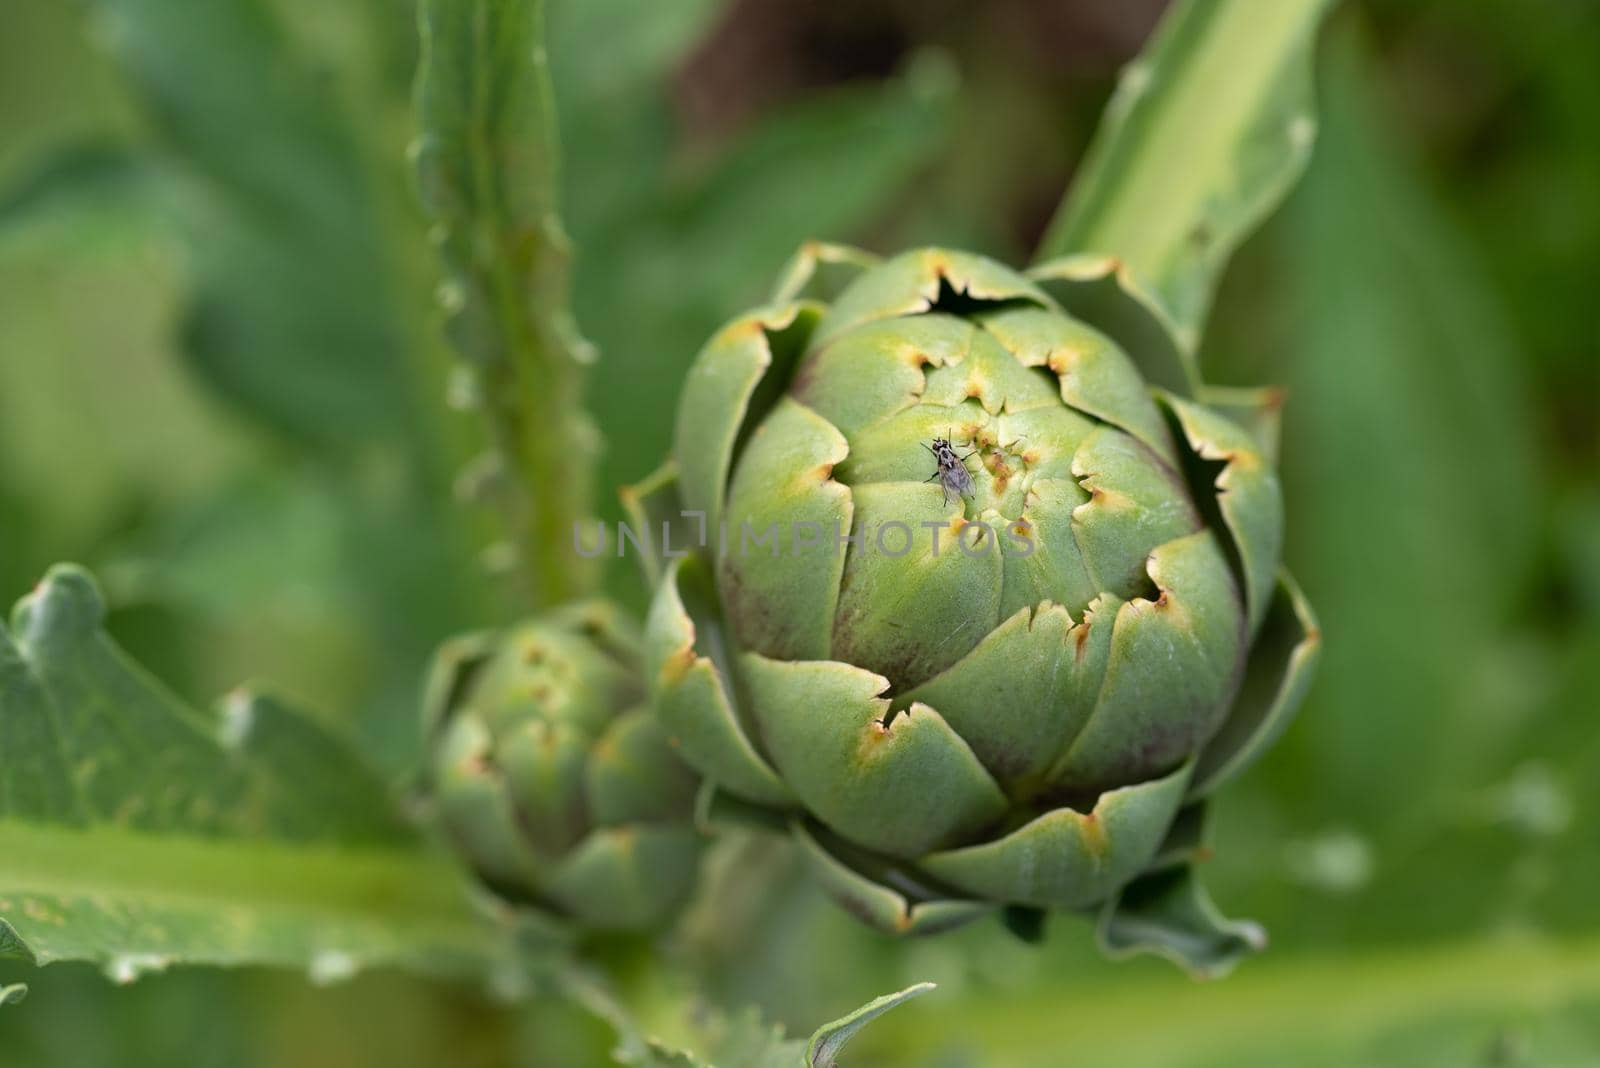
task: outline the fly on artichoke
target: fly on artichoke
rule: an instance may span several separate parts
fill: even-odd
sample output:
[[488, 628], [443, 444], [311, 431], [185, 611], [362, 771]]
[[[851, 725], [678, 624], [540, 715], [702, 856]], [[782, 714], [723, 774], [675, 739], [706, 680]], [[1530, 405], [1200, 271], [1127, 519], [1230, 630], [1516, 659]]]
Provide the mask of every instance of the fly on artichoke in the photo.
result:
[[669, 920], [693, 889], [700, 846], [691, 818], [698, 779], [673, 753], [664, 730], [646, 708], [638, 635], [619, 612], [605, 603], [577, 604], [498, 634], [472, 634], [448, 641], [439, 654], [427, 689], [426, 714], [432, 750], [428, 797], [442, 833], [499, 898], [573, 920], [589, 929], [646, 929]]
[[[835, 898], [871, 925], [893, 932], [932, 932], [1002, 907], [1013, 921], [1033, 925], [1045, 910], [1097, 911], [1110, 950], [1157, 949], [1201, 971], [1217, 971], [1260, 940], [1257, 928], [1220, 919], [1194, 880], [1204, 798], [1278, 734], [1305, 686], [1317, 646], [1310, 611], [1280, 568], [1283, 510], [1272, 459], [1273, 395], [1192, 384], [1166, 323], [1105, 258], [1073, 257], [1021, 274], [974, 254], [926, 248], [880, 262], [850, 250], [811, 245], [788, 271], [772, 303], [728, 323], [699, 354], [682, 392], [672, 463], [634, 495], [651, 524], [682, 511], [698, 549], [666, 561], [647, 624], [647, 667], [658, 717], [684, 756], [716, 789], [715, 810], [763, 814], [792, 830]], [[929, 456], [935, 439], [960, 445], [971, 487], [951, 495]], [[852, 276], [826, 301], [814, 295], [839, 273]]]

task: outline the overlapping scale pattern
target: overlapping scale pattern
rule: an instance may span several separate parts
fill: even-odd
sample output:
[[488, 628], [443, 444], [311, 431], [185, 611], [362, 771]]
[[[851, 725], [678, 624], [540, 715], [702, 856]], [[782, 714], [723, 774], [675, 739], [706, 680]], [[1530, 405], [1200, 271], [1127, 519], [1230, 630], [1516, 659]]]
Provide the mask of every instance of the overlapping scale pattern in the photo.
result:
[[436, 736], [428, 792], [442, 830], [497, 894], [511, 901], [549, 910], [594, 928], [643, 929], [661, 923], [680, 907], [693, 885], [700, 843], [691, 821], [697, 778], [674, 754], [667, 731], [645, 704], [637, 635], [630, 632], [611, 606], [589, 603], [495, 634], [472, 635], [450, 641], [439, 654], [428, 690], [430, 728]]
[[[1194, 854], [1163, 843], [1192, 815], [1197, 792], [1235, 770], [1261, 730], [1282, 726], [1282, 704], [1236, 708], [1252, 640], [1268, 618], [1301, 638], [1269, 646], [1286, 685], [1245, 689], [1288, 697], [1315, 657], [1310, 614], [1278, 579], [1283, 506], [1269, 460], [1244, 429], [1196, 401], [1146, 387], [1137, 350], [1066, 312], [1049, 293], [1060, 285], [1104, 282], [1081, 263], [1030, 279], [977, 255], [925, 248], [868, 268], [827, 307], [800, 301], [761, 309], [725, 328], [702, 353], [683, 394], [676, 445], [681, 501], [727, 523], [722, 549], [672, 562], [655, 602], [647, 634], [648, 670], [659, 716], [686, 758], [723, 792], [785, 813], [834, 894], [871, 923], [897, 931], [942, 927], [980, 906], [1081, 909], [1112, 903], [1151, 866]], [[971, 492], [955, 495], [935, 476], [934, 438], [950, 440], [971, 476]]]

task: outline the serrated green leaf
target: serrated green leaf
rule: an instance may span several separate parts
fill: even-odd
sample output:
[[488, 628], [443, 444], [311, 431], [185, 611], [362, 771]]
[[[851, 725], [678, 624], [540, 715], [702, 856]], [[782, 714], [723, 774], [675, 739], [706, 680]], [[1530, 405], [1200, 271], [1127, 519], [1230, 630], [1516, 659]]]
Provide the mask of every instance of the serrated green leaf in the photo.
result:
[[423, 846], [393, 812], [381, 781], [328, 731], [276, 701], [236, 694], [217, 717], [188, 708], [131, 662], [103, 632], [104, 603], [86, 571], [63, 564], [17, 605], [9, 630], [0, 628], [0, 810], [0, 953], [42, 964], [57, 960], [93, 960], [121, 982], [172, 963], [267, 963], [306, 967], [314, 979], [333, 980], [372, 965], [393, 964], [446, 975], [483, 975], [504, 957], [493, 928], [474, 912], [453, 868]]
[[894, 993], [882, 996], [846, 1016], [822, 1026], [812, 1036], [806, 1050], [806, 1068], [834, 1068], [840, 1051], [867, 1023], [908, 1000], [934, 989], [935, 983], [923, 982]]
[[870, 1021], [911, 998], [934, 989], [935, 984], [925, 982], [879, 998], [841, 1018], [820, 1027], [806, 1043], [785, 1037], [784, 1029], [764, 1019], [760, 1011], [751, 1006], [736, 1014], [699, 1010], [694, 1014], [693, 1029], [697, 1050], [681, 1048], [646, 1034], [637, 1020], [608, 987], [595, 978], [572, 969], [561, 976], [564, 990], [580, 1005], [611, 1028], [616, 1036], [615, 1063], [640, 1068], [802, 1068], [835, 1068], [839, 1051]]
[[593, 354], [577, 333], [568, 305], [568, 242], [557, 211], [557, 134], [544, 40], [543, 0], [423, 0], [421, 6], [422, 56], [416, 103], [421, 129], [414, 156], [423, 200], [432, 217], [445, 276], [439, 292], [452, 340], [473, 382], [472, 402], [484, 415], [503, 474], [494, 481], [507, 533], [537, 601], [557, 604], [591, 590], [598, 569], [569, 548], [576, 524], [591, 514], [597, 434], [580, 405], [581, 367]]
[[558, 975], [561, 991], [583, 1010], [609, 1028], [615, 1042], [609, 1056], [613, 1063], [638, 1068], [711, 1068], [694, 1053], [672, 1046], [645, 1032], [640, 1023], [604, 980], [590, 972], [575, 968]]
[[1141, 286], [1151, 291], [1174, 320], [1182, 348], [1192, 356], [1218, 278], [1232, 250], [1280, 199], [1305, 165], [1315, 133], [1310, 73], [1313, 35], [1330, 0], [1183, 0], [1168, 13], [1145, 52], [1126, 68], [1083, 167], [1037, 252], [1039, 261], [1070, 253], [1103, 253], [1118, 257]]
[[784, 1028], [767, 1020], [757, 1008], [751, 1006], [727, 1019], [724, 1023], [714, 1048], [714, 1062], [722, 1068], [745, 1066], [752, 1068], [794, 1068], [802, 1053], [800, 1040], [786, 1038]]

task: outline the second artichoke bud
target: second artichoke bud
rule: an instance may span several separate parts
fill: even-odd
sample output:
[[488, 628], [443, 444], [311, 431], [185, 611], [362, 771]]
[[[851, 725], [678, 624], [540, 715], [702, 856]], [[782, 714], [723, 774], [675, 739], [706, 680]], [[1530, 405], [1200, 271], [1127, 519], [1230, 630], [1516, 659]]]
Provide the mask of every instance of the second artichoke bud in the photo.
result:
[[638, 636], [616, 608], [599, 602], [573, 606], [496, 634], [472, 634], [452, 640], [439, 653], [428, 688], [426, 713], [431, 744], [430, 801], [441, 830], [490, 889], [504, 900], [550, 912], [592, 929], [647, 929], [669, 921], [693, 889], [701, 843], [691, 823], [697, 779], [675, 754], [664, 730], [645, 708]]

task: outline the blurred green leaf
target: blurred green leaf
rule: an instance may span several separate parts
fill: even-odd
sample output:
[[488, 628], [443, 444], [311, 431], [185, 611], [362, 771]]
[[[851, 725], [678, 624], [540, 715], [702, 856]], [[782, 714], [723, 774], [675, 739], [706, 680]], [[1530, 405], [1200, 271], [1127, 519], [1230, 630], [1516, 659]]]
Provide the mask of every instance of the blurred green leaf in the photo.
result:
[[[177, 586], [205, 583], [205, 623], [255, 642], [197, 641], [196, 674], [205, 679], [285, 662], [321, 704], [358, 720], [369, 751], [396, 774], [410, 769], [420, 744], [411, 709], [426, 654], [443, 635], [484, 619], [483, 589], [463, 520], [448, 496], [452, 439], [442, 417], [442, 361], [419, 327], [432, 303], [400, 296], [417, 287], [426, 242], [399, 154], [411, 120], [403, 85], [392, 85], [392, 113], [376, 110], [377, 96], [345, 92], [358, 62], [337, 46], [302, 32], [282, 0], [220, 0], [196, 10], [170, 0], [92, 0], [86, 21], [104, 57], [121, 66], [129, 110], [145, 127], [130, 134], [60, 135], [58, 143], [125, 145], [135, 177], [120, 182], [104, 149], [40, 164], [55, 180], [21, 184], [35, 216], [71, 219], [71, 228], [40, 227], [55, 243], [17, 242], [6, 248], [19, 262], [0, 281], [1, 344], [18, 351], [0, 367], [5, 463], [0, 482], [33, 529], [0, 565], [21, 582], [61, 555], [121, 563], [130, 542], [153, 551], [139, 561], [142, 605], [153, 605]], [[300, 483], [284, 492], [257, 494], [233, 530], [180, 545], [161, 544], [162, 535], [196, 513], [245, 496], [236, 487], [283, 479]], [[407, 11], [390, 0], [373, 0], [360, 11], [308, 13], [318, 27], [397, 34], [409, 69], [415, 41]], [[312, 628], [265, 625], [253, 596], [264, 585], [310, 620]], [[159, 223], [97, 258], [106, 224], [126, 214]], [[309, 515], [315, 526], [294, 529], [290, 545], [317, 544], [317, 574], [295, 570], [307, 558], [275, 552], [270, 539]], [[115, 580], [108, 587], [119, 610], [129, 589]], [[344, 104], [374, 104], [355, 121]], [[238, 414], [274, 433], [251, 434]], [[175, 346], [190, 356], [185, 367], [170, 359]]]
[[593, 391], [592, 406], [608, 440], [602, 467], [601, 508], [617, 515], [613, 489], [656, 467], [667, 446], [677, 390], [693, 356], [717, 325], [765, 295], [783, 264], [805, 239], [858, 237], [893, 205], [898, 194], [938, 158], [957, 85], [947, 63], [930, 55], [886, 82], [837, 88], [779, 109], [727, 143], [687, 151], [669, 98], [673, 74], [725, 4], [720, 0], [641, 5], [630, 0], [567, 0], [550, 5], [550, 34], [555, 97], [566, 156], [562, 195], [578, 252], [574, 266], [574, 296], [579, 322], [600, 347], [602, 387]]
[[[1470, 1065], [1501, 1030], [1574, 1031], [1584, 1037], [1574, 1045], [1590, 1058], [1600, 1055], [1600, 1038], [1584, 1010], [1600, 1002], [1600, 944], [1592, 940], [1561, 945], [1535, 941], [1468, 941], [1425, 949], [1262, 960], [1219, 984], [1196, 984], [1178, 975], [1126, 969], [1066, 989], [1058, 981], [1039, 983], [1031, 989], [971, 990], [962, 1000], [958, 1027], [891, 1017], [863, 1039], [862, 1054], [904, 1064], [924, 1064], [936, 1051], [955, 1046], [981, 1051], [984, 1068], [1201, 1068], [1277, 1068], [1284, 1065]], [[1426, 1048], [1430, 1059], [1407, 1060]]]
[[64, 554], [91, 555], [104, 540], [137, 519], [141, 509], [153, 509], [207, 490], [223, 472], [249, 455], [249, 441], [222, 418], [211, 398], [176, 368], [165, 344], [178, 301], [179, 267], [170, 244], [161, 243], [148, 226], [135, 239], [107, 238], [100, 212], [83, 213], [62, 203], [55, 222], [27, 229], [43, 241], [21, 240], [0, 254], [0, 465], [5, 530], [0, 565], [9, 589], [19, 588]]
[[319, 76], [293, 48], [263, 0], [222, 0], [196, 5], [179, 0], [92, 0], [100, 34], [137, 89], [179, 188], [173, 196], [194, 262], [194, 295], [184, 328], [185, 346], [197, 370], [245, 412], [301, 439], [328, 444], [412, 433], [417, 415], [405, 364], [405, 340], [396, 327], [390, 276], [372, 181], [348, 121], [319, 89]]
[[[957, 87], [953, 72], [940, 57], [920, 56], [903, 73], [881, 84], [835, 90], [774, 113], [692, 173], [679, 179], [615, 230], [576, 234], [583, 252], [577, 263], [577, 312], [604, 352], [605, 387], [595, 393], [594, 408], [611, 441], [603, 478], [611, 486], [634, 480], [655, 466], [666, 448], [679, 385], [694, 355], [718, 324], [764, 298], [788, 258], [808, 239], [841, 240], [861, 234], [925, 168], [933, 164], [944, 141], [944, 124]], [[663, 163], [647, 156], [629, 164], [648, 170]], [[575, 202], [587, 195], [574, 188]]]
[[369, 966], [389, 963], [442, 974], [480, 975], [503, 953], [488, 925], [472, 912], [453, 869], [427, 852], [397, 815], [379, 779], [335, 737], [275, 700], [239, 694], [229, 699], [220, 719], [184, 707], [129, 661], [101, 630], [105, 606], [87, 573], [61, 565], [17, 606], [9, 633], [0, 628], [0, 739], [7, 758], [0, 772], [0, 852], [8, 858], [0, 877], [0, 929], [9, 938], [5, 953], [40, 964], [67, 959], [98, 961], [119, 982], [172, 963], [273, 963], [306, 967], [314, 979], [333, 980]]
[[[1294, 736], [1312, 773], [1303, 785], [1323, 796], [1321, 804], [1391, 832], [1423, 815], [1414, 803], [1397, 819], [1389, 800], [1393, 783], [1405, 782], [1410, 793], [1455, 789], [1494, 774], [1517, 723], [1517, 708], [1492, 681], [1500, 670], [1516, 673], [1507, 636], [1540, 532], [1533, 503], [1544, 499], [1524, 358], [1484, 274], [1479, 254], [1434, 204], [1403, 143], [1384, 119], [1369, 55], [1356, 34], [1330, 37], [1323, 145], [1287, 220], [1287, 246], [1298, 351], [1290, 362], [1286, 462], [1290, 523], [1288, 551], [1321, 613], [1328, 638], [1321, 675]], [[1524, 699], [1534, 693], [1524, 682], [1514, 689]]]
[[1182, 348], [1193, 354], [1219, 276], [1234, 248], [1277, 203], [1298, 176], [1310, 152], [1316, 128], [1312, 107], [1310, 68], [1315, 31], [1330, 0], [1184, 0], [1171, 9], [1140, 57], [1126, 68], [1080, 173], [1037, 252], [1039, 261], [1068, 253], [1102, 253], [1118, 256], [1140, 285], [1151, 290], [1175, 323]]
[[48, 153], [0, 189], [0, 242], [9, 242], [39, 223], [61, 216], [86, 217], [97, 227], [115, 226], [119, 215], [147, 215], [152, 205], [152, 188], [157, 179], [150, 160], [122, 145], [96, 139], [70, 143]]
[[353, 1068], [370, 1065], [392, 1068], [495, 1068], [523, 1064], [586, 1065], [585, 1059], [530, 1061], [519, 1059], [516, 1034], [521, 1018], [543, 1006], [543, 1002], [508, 1004], [484, 998], [463, 984], [387, 969], [365, 972], [348, 981], [330, 985], [307, 984], [304, 975], [282, 969], [239, 967], [185, 967], [147, 976], [130, 985], [114, 985], [90, 965], [63, 963], [30, 974], [29, 1000], [17, 1010], [0, 1011], [5, 1042], [0, 1063], [19, 1068], [167, 1068]]
[[[584, 265], [597, 248], [625, 238], [636, 219], [658, 208], [669, 182], [669, 164], [674, 145], [675, 124], [668, 91], [674, 71], [727, 4], [727, 0], [676, 0], [672, 3], [640, 4], [633, 0], [554, 0], [548, 8], [548, 38], [561, 145], [568, 165], [563, 168], [561, 202], [576, 243], [577, 284], [582, 287]], [[585, 321], [585, 329], [594, 330], [597, 324]]]
[[[1570, 611], [1580, 582], [1558, 558], [1539, 568], [1550, 537], [1560, 464], [1548, 445], [1549, 406], [1535, 404], [1533, 351], [1506, 321], [1506, 292], [1493, 284], [1488, 251], [1441, 200], [1437, 175], [1424, 168], [1414, 130], [1397, 123], [1394, 94], [1365, 21], [1353, 10], [1330, 25], [1322, 70], [1323, 132], [1303, 185], [1231, 279], [1206, 349], [1207, 366], [1233, 358], [1232, 375], [1282, 368], [1289, 384], [1283, 471], [1289, 522], [1286, 552], [1318, 607], [1327, 638], [1321, 670], [1297, 724], [1255, 772], [1219, 800], [1213, 883], [1220, 897], [1266, 922], [1280, 951], [1403, 945], [1482, 931], [1594, 931], [1593, 883], [1600, 858], [1583, 846], [1600, 819], [1600, 748], [1582, 733], [1595, 681], [1595, 631]], [[1571, 811], [1569, 825], [1536, 812]], [[1263, 879], [1264, 855], [1280, 874]]]

